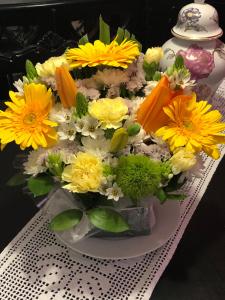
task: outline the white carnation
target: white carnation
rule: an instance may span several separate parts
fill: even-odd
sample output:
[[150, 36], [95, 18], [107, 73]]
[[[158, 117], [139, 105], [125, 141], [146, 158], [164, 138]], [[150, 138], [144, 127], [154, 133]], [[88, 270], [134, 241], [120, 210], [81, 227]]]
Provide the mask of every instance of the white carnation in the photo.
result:
[[24, 168], [24, 173], [26, 174], [35, 176], [46, 171], [45, 160], [46, 159], [48, 155], [46, 150], [42, 148], [39, 148], [39, 149], [31, 151], [30, 152], [28, 156], [27, 161], [23, 164]]

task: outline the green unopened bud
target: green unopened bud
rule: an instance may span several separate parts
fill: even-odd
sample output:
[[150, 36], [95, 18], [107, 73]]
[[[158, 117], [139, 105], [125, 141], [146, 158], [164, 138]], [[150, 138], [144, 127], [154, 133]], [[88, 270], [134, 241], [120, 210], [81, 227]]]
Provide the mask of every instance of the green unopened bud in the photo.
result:
[[126, 129], [124, 128], [120, 128], [115, 131], [111, 140], [110, 151], [111, 152], [116, 152], [121, 150], [127, 145], [128, 139], [128, 134]]
[[47, 165], [49, 170], [54, 176], [61, 177], [63, 170], [63, 162], [61, 157], [60, 154], [56, 154], [54, 153], [49, 155], [47, 161]]
[[129, 136], [133, 136], [137, 135], [140, 131], [141, 127], [138, 123], [135, 123], [133, 124], [129, 126], [128, 125], [127, 132]]
[[155, 81], [159, 81], [161, 78], [161, 72], [157, 71], [156, 71], [153, 77], [154, 82]]
[[38, 75], [35, 67], [31, 61], [30, 60], [26, 60], [25, 66], [26, 72], [26, 74], [27, 78], [31, 81], [36, 78], [38, 77]]

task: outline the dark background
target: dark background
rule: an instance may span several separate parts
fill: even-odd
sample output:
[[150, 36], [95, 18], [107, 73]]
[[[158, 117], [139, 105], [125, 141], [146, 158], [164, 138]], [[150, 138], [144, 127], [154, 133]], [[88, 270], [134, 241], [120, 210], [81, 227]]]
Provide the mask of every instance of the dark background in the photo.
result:
[[[2, 102], [8, 98], [8, 91], [11, 87], [13, 81], [19, 77], [24, 71], [24, 62], [28, 58], [35, 62], [42, 62], [47, 58], [54, 55], [59, 55], [69, 46], [73, 46], [82, 34], [78, 32], [82, 26], [75, 31], [70, 22], [79, 19], [91, 38], [97, 37], [98, 17], [100, 13], [111, 26], [114, 33], [118, 26], [124, 26], [137, 37], [143, 45], [143, 50], [151, 46], [160, 46], [171, 37], [170, 28], [175, 25], [179, 8], [192, 1], [160, 0], [155, 1], [147, 0], [132, 1], [122, 0], [76, 0], [59, 1], [5, 0], [0, 0], [0, 106], [4, 107]], [[158, 284], [151, 299], [156, 300], [225, 300], [225, 183], [225, 159], [222, 160], [202, 200], [188, 226], [176, 252]], [[35, 213], [37, 210], [34, 199], [27, 195], [22, 193], [21, 188], [10, 188], [5, 185], [6, 181], [15, 173], [12, 163], [18, 150], [14, 145], [9, 145], [0, 155], [0, 251], [5, 247]], [[225, 0], [221, 1], [206, 1], [217, 9], [220, 17], [220, 25], [225, 31]]]

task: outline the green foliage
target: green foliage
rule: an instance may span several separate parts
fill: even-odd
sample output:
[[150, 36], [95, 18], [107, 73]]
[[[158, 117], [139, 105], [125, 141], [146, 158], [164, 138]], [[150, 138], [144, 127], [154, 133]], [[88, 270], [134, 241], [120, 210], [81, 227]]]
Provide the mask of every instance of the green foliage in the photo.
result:
[[121, 127], [123, 128], [120, 128], [115, 131], [111, 140], [110, 148], [110, 152], [114, 153], [121, 150], [127, 145], [128, 139], [128, 134], [125, 128]]
[[126, 29], [124, 29], [120, 27], [118, 27], [116, 37], [116, 42], [117, 40], [118, 44], [121, 44], [125, 39], [130, 40], [131, 40], [137, 43], [140, 51], [142, 50], [142, 45], [137, 41], [135, 36], [134, 34], [130, 34], [130, 32]]
[[160, 80], [162, 76], [161, 77], [161, 72], [158, 71], [157, 70], [153, 76], [153, 80], [155, 81], [159, 81]]
[[87, 210], [87, 215], [91, 223], [96, 227], [102, 230], [115, 233], [123, 232], [129, 230], [129, 226], [122, 216], [119, 213], [112, 209], [104, 207], [105, 208], [98, 207], [100, 208], [94, 208], [88, 211]]
[[52, 177], [47, 175], [40, 175], [36, 177], [30, 177], [28, 180], [28, 189], [32, 192], [35, 197], [44, 195], [50, 192], [54, 185], [54, 181]]
[[103, 20], [101, 15], [100, 14], [99, 21], [99, 40], [105, 44], [110, 44], [110, 28], [108, 24], [103, 21], [105, 20]]
[[110, 129], [106, 129], [104, 132], [104, 135], [106, 139], [111, 139], [112, 138], [115, 131], [115, 129], [113, 128], [108, 128]]
[[38, 77], [38, 75], [35, 67], [31, 61], [27, 59], [25, 63], [26, 75], [29, 81], [31, 81]]
[[83, 215], [83, 213], [81, 210], [77, 209], [71, 209], [69, 210], [63, 211], [63, 212], [55, 216], [51, 221], [49, 225], [49, 228], [53, 231], [62, 231], [67, 230], [74, 227], [75, 226], [79, 223]]
[[120, 87], [120, 95], [122, 98], [126, 98], [131, 99], [134, 95], [134, 93], [133, 93], [126, 88], [124, 84], [121, 84]]
[[143, 63], [143, 67], [145, 74], [145, 79], [148, 81], [154, 80], [153, 79], [157, 71], [157, 75], [156, 76], [158, 77], [159, 64], [155, 62], [151, 62], [150, 65], [148, 62], [144, 61]]
[[76, 113], [79, 118], [81, 118], [81, 117], [86, 115], [88, 112], [88, 102], [86, 98], [82, 93], [78, 92], [76, 98]]
[[159, 200], [162, 205], [165, 201], [170, 200], [176, 200], [180, 201], [185, 199], [186, 197], [186, 195], [177, 193], [178, 194], [174, 194], [168, 193], [164, 190], [166, 189], [160, 188], [155, 192], [155, 195]]
[[184, 75], [189, 75], [190, 73], [188, 69], [186, 67], [184, 63], [184, 60], [182, 56], [181, 55], [177, 55], [179, 56], [176, 56], [175, 61], [173, 65], [168, 67], [166, 71], [166, 72], [170, 77], [174, 72], [175, 71], [182, 72], [184, 77]]
[[155, 193], [155, 195], [159, 200], [162, 205], [167, 199], [167, 193], [161, 188], [159, 188]]
[[26, 182], [26, 178], [24, 174], [18, 173], [14, 175], [7, 181], [6, 185], [11, 186], [11, 187], [21, 185], [25, 183]]
[[168, 161], [164, 162], [163, 161], [160, 165], [161, 171], [162, 180], [163, 182], [167, 182], [169, 178], [169, 175], [172, 174], [171, 163]]
[[56, 153], [53, 153], [49, 154], [47, 161], [48, 168], [49, 170], [54, 176], [61, 177], [64, 168], [64, 164], [63, 162], [60, 154]]
[[85, 35], [81, 37], [82, 38], [78, 41], [78, 45], [84, 45], [89, 42], [87, 34], [85, 34]]
[[118, 185], [122, 190], [125, 196], [130, 198], [135, 201], [136, 201], [148, 195], [153, 195], [156, 191], [160, 183], [161, 179], [161, 168], [160, 163], [156, 162], [145, 156], [141, 155], [131, 155], [127, 156], [120, 156], [119, 161], [117, 168], [115, 169], [116, 177], [116, 181]]
[[81, 203], [82, 207], [86, 210], [94, 208], [101, 206], [109, 206], [113, 207], [115, 201], [107, 199], [105, 196], [100, 194], [96, 192], [88, 192], [86, 193], [76, 193], [76, 199]]
[[103, 164], [103, 175], [106, 177], [112, 175], [113, 175], [113, 170], [111, 166], [107, 164]]
[[140, 131], [141, 127], [138, 123], [134, 123], [134, 124], [128, 126], [127, 131], [127, 132], [129, 136], [133, 136], [137, 135]]
[[184, 68], [185, 67], [184, 62], [184, 60], [182, 56], [181, 55], [177, 55], [175, 59], [174, 66], [174, 68], [178, 70]]

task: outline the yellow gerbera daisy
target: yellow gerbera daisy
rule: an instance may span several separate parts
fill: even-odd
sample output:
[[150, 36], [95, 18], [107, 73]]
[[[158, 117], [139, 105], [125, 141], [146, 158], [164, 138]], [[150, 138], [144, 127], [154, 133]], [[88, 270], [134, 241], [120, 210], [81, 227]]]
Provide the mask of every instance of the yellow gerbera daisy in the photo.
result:
[[169, 123], [165, 126], [156, 131], [156, 135], [160, 136], [170, 144], [171, 152], [180, 147], [185, 147], [187, 151], [196, 152], [203, 151], [215, 159], [218, 159], [220, 155], [217, 144], [221, 143], [225, 143], [225, 134], [219, 133], [225, 129], [225, 123], [220, 123], [222, 116], [218, 110], [211, 110], [210, 112], [211, 106], [207, 101], [196, 102], [196, 96], [194, 93], [191, 99], [185, 102], [179, 97], [168, 106], [163, 109], [170, 119]]
[[100, 65], [106, 65], [110, 66], [117, 67], [127, 68], [129, 64], [133, 62], [136, 57], [140, 54], [139, 50], [138, 45], [135, 41], [128, 40], [124, 40], [120, 45], [114, 39], [108, 46], [99, 40], [95, 40], [94, 44], [90, 43], [86, 43], [85, 45], [79, 45], [79, 48], [74, 48], [66, 50], [66, 56], [72, 68], [83, 67], [89, 66], [90, 67], [94, 67]]
[[50, 89], [48, 91], [44, 85], [32, 83], [24, 86], [24, 96], [20, 96], [11, 90], [9, 94], [12, 102], [8, 101], [4, 103], [9, 107], [4, 111], [0, 111], [0, 140], [2, 144], [7, 144], [13, 141], [20, 145], [21, 150], [31, 146], [36, 150], [38, 146], [47, 147], [51, 145], [57, 140], [57, 132], [51, 127], [57, 126], [57, 123], [48, 120], [48, 115], [53, 103], [52, 93]]

